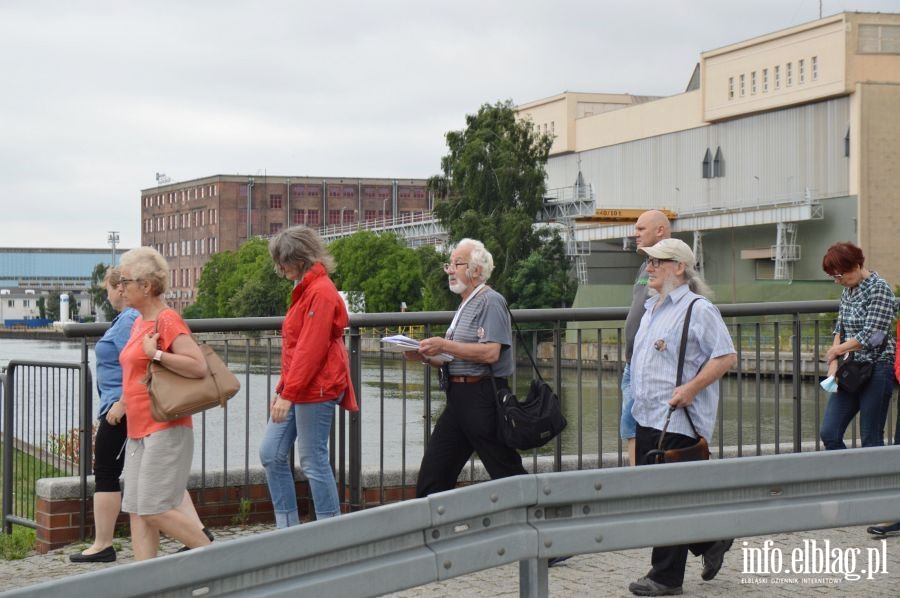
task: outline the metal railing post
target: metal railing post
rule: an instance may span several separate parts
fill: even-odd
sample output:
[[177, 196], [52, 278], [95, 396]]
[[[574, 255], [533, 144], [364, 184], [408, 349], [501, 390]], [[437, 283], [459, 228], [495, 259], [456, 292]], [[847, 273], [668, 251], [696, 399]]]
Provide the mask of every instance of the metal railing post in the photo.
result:
[[92, 469], [92, 445], [93, 431], [92, 410], [93, 406], [92, 395], [92, 379], [89, 364], [89, 357], [87, 337], [83, 337], [81, 341], [81, 360], [80, 367], [81, 391], [79, 417], [80, 442], [79, 451], [80, 503], [80, 510], [79, 536], [82, 541], [86, 538], [87, 496], [88, 498], [87, 478]]
[[361, 448], [362, 442], [362, 411], [365, 407], [362, 397], [362, 366], [361, 335], [360, 327], [351, 325], [349, 329], [349, 354], [351, 374], [351, 381], [353, 388], [358, 390], [357, 402], [360, 410], [349, 414], [349, 466], [350, 504], [351, 510], [361, 509], [363, 505], [361, 485], [362, 452]]
[[801, 325], [800, 314], [796, 312], [793, 315], [793, 337], [792, 341], [793, 359], [792, 377], [794, 400], [794, 453], [800, 453], [802, 448], [801, 435], [802, 427], [801, 423], [802, 401], [801, 334]]
[[3, 455], [2, 484], [3, 497], [2, 504], [2, 522], [4, 534], [12, 534], [12, 524], [9, 518], [12, 512], [13, 490], [13, 445], [13, 411], [14, 399], [12, 390], [15, 365], [11, 367], [3, 377]]

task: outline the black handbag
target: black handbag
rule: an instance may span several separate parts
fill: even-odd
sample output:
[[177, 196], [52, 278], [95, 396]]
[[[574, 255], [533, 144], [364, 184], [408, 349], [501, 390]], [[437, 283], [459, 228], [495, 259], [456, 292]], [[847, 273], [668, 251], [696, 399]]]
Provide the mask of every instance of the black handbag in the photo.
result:
[[851, 352], [838, 368], [835, 374], [835, 380], [839, 389], [851, 394], [855, 394], [864, 388], [869, 382], [873, 374], [874, 366], [872, 362], [864, 361], [853, 361]]
[[[670, 406], [656, 449], [647, 452], [645, 456], [645, 463], [653, 464], [709, 460], [710, 456], [709, 446], [706, 438], [701, 435], [694, 425], [688, 409], [684, 407], [684, 412], [697, 440], [696, 444], [687, 447], [672, 449], [663, 449], [665, 437], [672, 415], [678, 408]], [[688, 336], [690, 318], [694, 305], [700, 298], [695, 298], [688, 307], [683, 325], [678, 361], [675, 387], [681, 386], [682, 381], [685, 355]]]
[[527, 450], [537, 448], [544, 445], [560, 434], [568, 424], [562, 413], [560, 400], [549, 384], [544, 381], [510, 311], [510, 317], [516, 327], [517, 335], [533, 366], [536, 376], [531, 382], [528, 394], [524, 401], [520, 401], [509, 388], [498, 389], [492, 374], [491, 378], [497, 407], [497, 434], [500, 441], [507, 446], [519, 450]]
[[[835, 381], [839, 389], [851, 394], [855, 394], [862, 390], [868, 383], [872, 376], [874, 369], [874, 364], [870, 361], [854, 361], [852, 351], [845, 358], [836, 371], [835, 376]], [[841, 335], [841, 339], [846, 339], [843, 323], [841, 323], [840, 331]], [[884, 345], [888, 337], [885, 335], [885, 339], [878, 348], [880, 350]]]

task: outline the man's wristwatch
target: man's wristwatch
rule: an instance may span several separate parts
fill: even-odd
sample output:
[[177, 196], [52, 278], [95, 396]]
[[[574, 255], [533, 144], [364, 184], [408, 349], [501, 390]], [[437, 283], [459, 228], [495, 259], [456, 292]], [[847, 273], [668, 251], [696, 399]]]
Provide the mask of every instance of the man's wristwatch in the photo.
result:
[[160, 363], [162, 358], [163, 352], [162, 350], [158, 349], [155, 353], [152, 359], [155, 363], [156, 362]]

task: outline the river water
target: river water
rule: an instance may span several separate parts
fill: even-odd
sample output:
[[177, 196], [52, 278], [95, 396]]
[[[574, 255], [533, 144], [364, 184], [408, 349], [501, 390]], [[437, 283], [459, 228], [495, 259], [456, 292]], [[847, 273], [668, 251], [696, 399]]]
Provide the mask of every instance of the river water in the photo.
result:
[[[423, 367], [391, 359], [382, 360], [377, 357], [364, 359], [361, 395], [363, 466], [369, 468], [417, 467], [421, 458], [424, 436]], [[212, 409], [195, 417], [195, 469], [204, 466], [208, 470], [244, 468], [258, 465], [258, 447], [267, 418], [267, 403], [278, 378], [277, 372], [267, 372], [265, 366], [251, 365], [249, 373], [243, 364], [230, 363], [243, 385], [238, 395], [229, 402], [228, 410]], [[717, 428], [711, 444], [716, 445], [721, 435], [725, 446], [743, 444], [745, 454], [755, 454], [757, 439], [762, 445], [775, 442], [777, 429], [781, 443], [793, 441], [794, 388], [791, 380], [746, 376], [742, 379], [733, 376], [722, 380], [721, 429]], [[563, 454], [595, 454], [600, 446], [605, 453], [619, 450], [618, 427], [620, 397], [617, 372], [587, 368], [580, 374], [575, 370], [565, 369], [562, 374], [563, 408], [570, 425], [562, 435]], [[0, 369], [13, 359], [49, 362], [79, 363], [81, 351], [80, 342], [0, 339]], [[814, 381], [805, 380], [801, 385], [801, 440], [814, 441], [826, 396]], [[432, 395], [433, 416], [437, 417], [443, 405], [443, 394], [435, 389]], [[519, 368], [519, 391], [523, 393], [531, 374], [528, 368]], [[92, 369], [94, 356], [91, 346], [90, 357]], [[549, 453], [552, 446], [542, 449]]]

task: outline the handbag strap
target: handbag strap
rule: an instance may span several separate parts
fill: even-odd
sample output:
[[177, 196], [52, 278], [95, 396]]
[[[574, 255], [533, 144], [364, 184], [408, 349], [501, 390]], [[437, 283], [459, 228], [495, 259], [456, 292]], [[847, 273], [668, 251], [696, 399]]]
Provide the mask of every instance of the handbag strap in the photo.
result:
[[[694, 304], [702, 298], [698, 297], [691, 301], [687, 309], [682, 329], [682, 335], [679, 350], [675, 387], [680, 386], [682, 382], [685, 356], [688, 338], [689, 325]], [[672, 413], [679, 407], [670, 406], [658, 444], [658, 449], [662, 451], [664, 437], [671, 419]], [[689, 410], [685, 407], [684, 412], [694, 434], [699, 438], [700, 435], [695, 426], [690, 415]]]
[[508, 305], [504, 300], [504, 305], [515, 328], [517, 338], [524, 349], [529, 359], [538, 378], [543, 382], [545, 382], [531, 353], [528, 348], [527, 344], [515, 319]]

